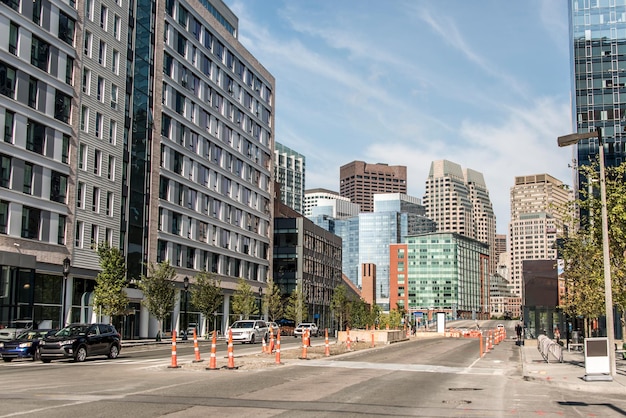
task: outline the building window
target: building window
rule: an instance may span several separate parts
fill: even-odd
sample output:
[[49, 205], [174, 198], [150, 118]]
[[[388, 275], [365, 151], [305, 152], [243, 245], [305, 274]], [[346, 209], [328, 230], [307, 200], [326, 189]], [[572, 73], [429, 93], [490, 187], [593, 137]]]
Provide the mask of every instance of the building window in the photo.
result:
[[77, 192], [77, 207], [80, 208], [85, 209], [85, 197], [86, 187], [85, 183], [81, 182], [78, 183]]
[[61, 92], [62, 91], [57, 90], [55, 94], [55, 119], [59, 120], [65, 123], [69, 123], [70, 120], [71, 110], [72, 97]]
[[53, 171], [51, 177], [51, 181], [50, 200], [60, 203], [66, 203], [67, 188], [68, 180], [67, 176], [61, 174]]
[[112, 71], [115, 73], [113, 74], [119, 75], [119, 53], [118, 51], [114, 49], [112, 55]]
[[83, 248], [84, 242], [84, 222], [80, 221], [77, 221], [76, 225], [75, 240], [75, 247], [78, 248]]
[[41, 209], [32, 208], [27, 206], [23, 206], [22, 213], [22, 226], [21, 237], [29, 239], [39, 239], [40, 226], [41, 216]]
[[10, 188], [11, 170], [11, 157], [1, 154], [0, 155], [0, 187], [6, 188]]
[[0, 200], [0, 234], [7, 234], [8, 221], [9, 209], [9, 203], [8, 201]]
[[94, 155], [94, 166], [93, 173], [98, 176], [102, 175], [101, 174], [101, 165], [102, 155], [100, 150], [95, 150]]
[[9, 66], [4, 63], [0, 62], [0, 94], [8, 97], [14, 99], [15, 94], [16, 72], [14, 68]]
[[24, 194], [28, 194], [29, 196], [32, 192], [33, 174], [33, 164], [31, 163], [25, 163], [24, 169], [23, 190], [22, 190]]
[[35, 109], [37, 108], [38, 86], [38, 80], [35, 78], [31, 76], [30, 78], [29, 76], [29, 87], [28, 102], [28, 106]]
[[99, 76], [97, 80], [97, 100], [103, 103], [104, 103], [104, 97], [105, 83], [104, 78]]
[[118, 15], [114, 15], [114, 25], [113, 29], [115, 38], [119, 41], [120, 40], [121, 32], [121, 20], [119, 16]]
[[49, 51], [49, 44], [46, 42], [34, 36], [32, 37], [31, 52], [31, 64], [46, 72], [48, 71]]
[[41, 0], [33, 0], [33, 5], [32, 20], [35, 24], [39, 25], [41, 24], [42, 6]]
[[66, 223], [67, 225], [66, 216], [64, 215], [59, 215], [58, 222], [58, 232], [57, 243], [60, 245], [65, 245], [66, 243]]
[[4, 142], [11, 143], [13, 143], [14, 129], [14, 122], [15, 116], [14, 112], [10, 111], [7, 109], [5, 112], [5, 123]]
[[68, 15], [61, 11], [59, 15], [59, 24], [58, 35], [59, 39], [72, 46], [74, 45], [75, 23]]
[[110, 155], [108, 161], [108, 171], [107, 176], [109, 180], [114, 181], [115, 179], [115, 157]]
[[18, 48], [19, 32], [19, 26], [12, 22], [10, 24], [9, 51], [12, 55], [17, 55]]
[[89, 108], [86, 106], [82, 106], [81, 111], [80, 129], [84, 132], [88, 133], [89, 113]]
[[41, 124], [29, 119], [27, 126], [26, 149], [35, 153], [43, 155], [44, 146], [45, 142], [45, 126]]
[[111, 192], [107, 192], [106, 205], [106, 215], [112, 218], [113, 214], [114, 194]]
[[85, 3], [85, 9], [86, 17], [91, 21], [93, 21], [94, 17], [94, 0], [86, 0]]
[[74, 65], [74, 59], [70, 57], [67, 57], [66, 62], [66, 84], [74, 86], [73, 85]]
[[62, 143], [62, 152], [61, 161], [66, 164], [68, 164], [69, 160], [69, 152], [70, 140], [70, 136], [66, 134], [63, 134]]
[[85, 33], [84, 44], [84, 54], [87, 58], [92, 56], [92, 44], [93, 38], [92, 34], [88, 31]]
[[111, 247], [113, 246], [113, 230], [110, 228], [106, 228], [105, 231], [105, 236], [106, 242], [110, 248]]
[[116, 143], [117, 127], [117, 122], [113, 120], [110, 120], [109, 139], [109, 143], [113, 145], [117, 144]]
[[88, 68], [84, 68], [83, 72], [82, 89], [83, 93], [87, 95], [90, 95], [90, 90], [91, 72]]
[[99, 213], [100, 209], [100, 190], [98, 187], [94, 187], [92, 191], [92, 212]]
[[101, 113], [97, 112], [96, 111], [95, 120], [95, 136], [100, 139], [103, 132], [103, 117]]
[[100, 65], [105, 66], [106, 66], [106, 55], [107, 45], [102, 39], [99, 43], [99, 56], [98, 61]]
[[91, 233], [91, 241], [94, 245], [98, 243], [99, 241], [99, 226], [96, 224], [92, 224]]
[[102, 5], [101, 6], [100, 21], [100, 25], [102, 29], [106, 32], [108, 27], [108, 9], [106, 6]]
[[87, 147], [86, 145], [81, 143], [79, 146], [79, 158], [78, 165], [79, 169], [84, 170], [88, 169], [87, 168]]
[[118, 97], [118, 88], [116, 85], [112, 84], [111, 87], [111, 108], [113, 109], [117, 109]]

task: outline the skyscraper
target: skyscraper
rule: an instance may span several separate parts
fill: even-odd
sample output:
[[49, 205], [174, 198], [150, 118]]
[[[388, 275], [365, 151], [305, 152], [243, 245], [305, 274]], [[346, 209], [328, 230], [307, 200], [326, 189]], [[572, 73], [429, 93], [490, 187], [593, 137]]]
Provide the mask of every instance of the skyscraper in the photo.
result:
[[303, 215], [304, 207], [305, 167], [305, 156], [279, 143], [275, 143], [274, 158], [274, 163], [275, 179], [280, 185], [280, 194], [282, 202], [297, 212]]
[[519, 176], [515, 177], [515, 184], [510, 190], [511, 214], [511, 220], [509, 226], [510, 244], [509, 248], [510, 260], [509, 282], [513, 293], [519, 297], [523, 297], [523, 260], [556, 260], [557, 252], [555, 243], [559, 234], [563, 232], [564, 210], [567, 204], [573, 197], [573, 193], [559, 180], [547, 174], [536, 174], [538, 175]]
[[359, 205], [361, 212], [372, 212], [374, 208], [373, 195], [381, 193], [401, 193], [406, 194], [407, 190], [407, 173], [406, 166], [390, 166], [386, 164], [379, 163], [375, 164], [369, 164], [362, 161], [354, 161], [340, 167], [340, 195], [349, 198], [351, 202]]
[[[571, 68], [573, 80], [572, 105], [576, 132], [592, 132], [598, 127], [602, 128], [606, 166], [619, 166], [626, 158], [626, 149], [624, 139], [624, 131], [626, 127], [626, 107], [624, 100], [626, 77], [626, 3], [622, 1], [594, 0], [569, 0], [570, 24]], [[596, 160], [598, 153], [598, 138], [592, 138], [578, 143], [576, 161], [574, 165], [587, 165]]]
[[490, 262], [490, 273], [495, 273], [497, 264], [495, 253], [495, 243], [496, 221], [488, 191], [482, 174], [472, 169], [464, 169], [458, 164], [445, 160], [433, 161], [426, 182], [425, 193], [423, 201], [426, 208], [426, 216], [437, 223], [437, 232], [454, 232], [483, 242], [489, 246]]

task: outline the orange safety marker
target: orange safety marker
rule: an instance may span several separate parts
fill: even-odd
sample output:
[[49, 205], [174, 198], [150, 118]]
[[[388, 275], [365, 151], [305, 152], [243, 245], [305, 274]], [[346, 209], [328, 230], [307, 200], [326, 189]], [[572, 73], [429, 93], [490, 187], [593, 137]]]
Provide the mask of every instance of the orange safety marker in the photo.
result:
[[308, 330], [305, 330], [302, 335], [302, 352], [300, 357], [298, 358], [300, 359], [307, 360], [307, 351], [308, 343], [307, 339], [308, 335]]
[[328, 335], [328, 328], [326, 328], [325, 331], [325, 350], [324, 354], [326, 357], [330, 356], [330, 351]]
[[371, 348], [374, 348], [375, 346], [375, 335], [373, 331], [371, 334]]
[[480, 358], [482, 358], [484, 354], [483, 351], [483, 344], [482, 335], [480, 335], [479, 340], [479, 348]]
[[212, 339], [211, 350], [209, 366], [209, 367], [205, 369], [209, 370], [215, 370], [217, 369], [216, 364], [216, 331], [214, 330]]
[[263, 336], [262, 341], [262, 353], [267, 353], [267, 347], [266, 343], [265, 336]]
[[233, 330], [229, 329], [228, 346], [228, 363], [227, 368], [231, 370], [236, 368], [234, 364], [234, 357], [233, 346], [232, 335], [232, 331]]
[[276, 350], [275, 364], [283, 364], [281, 363], [280, 354], [280, 336], [281, 334], [280, 327], [277, 331]]
[[197, 333], [195, 327], [193, 331], [194, 350], [195, 356], [195, 360], [193, 360], [194, 363], [201, 362], [203, 361], [200, 356], [200, 354], [197, 337]]
[[269, 329], [270, 338], [270, 342], [269, 345], [268, 354], [270, 354], [274, 352], [274, 334], [273, 329], [271, 326]]
[[176, 332], [174, 329], [172, 332], [172, 342], [171, 361], [171, 365], [167, 367], [170, 368], [178, 368], [181, 367], [177, 365], [177, 361], [176, 342]]
[[346, 338], [346, 342], [347, 350], [351, 350], [351, 344], [349, 330], [350, 330], [348, 326], [346, 329], [347, 336]]

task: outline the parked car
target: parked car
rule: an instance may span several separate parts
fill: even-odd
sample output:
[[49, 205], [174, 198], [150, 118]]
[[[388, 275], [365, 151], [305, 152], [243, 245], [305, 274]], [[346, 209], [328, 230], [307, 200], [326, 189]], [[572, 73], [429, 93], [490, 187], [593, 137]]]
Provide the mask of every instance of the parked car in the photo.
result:
[[232, 337], [233, 341], [238, 341], [243, 343], [247, 342], [251, 344], [264, 340], [267, 342], [269, 337], [269, 330], [266, 323], [261, 320], [241, 320], [233, 323], [230, 328], [232, 332]]
[[8, 362], [12, 361], [14, 359], [31, 358], [33, 360], [39, 360], [39, 342], [48, 335], [55, 333], [58, 330], [43, 330], [31, 330], [23, 332], [17, 336], [17, 338], [11, 341], [4, 342], [0, 342], [0, 354], [3, 361]]
[[29, 319], [19, 319], [12, 322], [9, 327], [0, 329], [0, 341], [11, 341], [16, 339], [18, 335], [25, 331], [33, 328], [33, 321]]
[[294, 337], [302, 336], [302, 335], [307, 328], [309, 331], [309, 336], [313, 336], [317, 337], [319, 332], [319, 330], [316, 324], [314, 323], [300, 323], [294, 330]]
[[45, 337], [39, 344], [41, 360], [46, 364], [55, 359], [72, 358], [78, 362], [82, 362], [88, 357], [93, 356], [104, 355], [111, 359], [117, 358], [121, 349], [121, 337], [113, 325], [99, 323], [101, 324], [72, 324], [60, 330], [55, 334]]

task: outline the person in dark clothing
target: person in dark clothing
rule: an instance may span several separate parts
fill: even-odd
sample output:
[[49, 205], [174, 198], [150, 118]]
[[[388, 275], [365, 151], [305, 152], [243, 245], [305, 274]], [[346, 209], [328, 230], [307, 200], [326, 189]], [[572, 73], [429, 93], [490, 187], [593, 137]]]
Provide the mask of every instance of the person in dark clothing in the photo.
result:
[[516, 324], [515, 328], [517, 336], [517, 339], [518, 341], [521, 340], [522, 332], [522, 327], [519, 323], [517, 324]]

